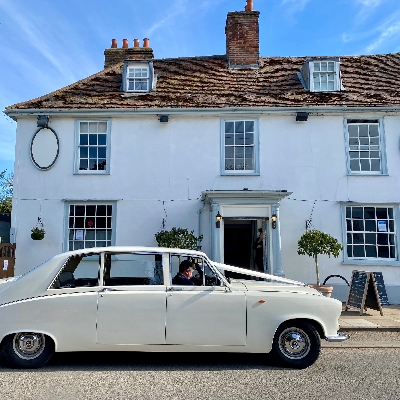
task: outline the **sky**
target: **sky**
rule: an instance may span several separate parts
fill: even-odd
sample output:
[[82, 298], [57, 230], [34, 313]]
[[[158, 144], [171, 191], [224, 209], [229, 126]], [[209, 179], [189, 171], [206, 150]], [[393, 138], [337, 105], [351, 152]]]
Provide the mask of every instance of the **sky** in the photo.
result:
[[[117, 39], [119, 48], [124, 38], [129, 39], [129, 47], [133, 47], [133, 38], [139, 38], [142, 47], [144, 37], [148, 37], [156, 58], [214, 55], [225, 54], [225, 25], [227, 13], [231, 11], [243, 11], [247, 0], [12, 0], [0, 0], [0, 111], [4, 110], [6, 106], [41, 96], [103, 70], [104, 50], [111, 46], [111, 39]], [[400, 0], [254, 0], [254, 10], [260, 11], [260, 55], [265, 56], [332, 56], [392, 53], [400, 51]], [[0, 112], [0, 170], [13, 171], [16, 123]]]

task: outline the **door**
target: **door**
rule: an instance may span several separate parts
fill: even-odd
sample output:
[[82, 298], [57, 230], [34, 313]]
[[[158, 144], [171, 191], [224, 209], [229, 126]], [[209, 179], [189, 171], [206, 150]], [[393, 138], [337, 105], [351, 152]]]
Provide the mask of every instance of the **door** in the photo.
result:
[[100, 290], [98, 296], [97, 329], [97, 344], [123, 344], [127, 345], [144, 344], [165, 344], [166, 296], [166, 288], [163, 283], [162, 255], [147, 253], [120, 253], [116, 255], [106, 254], [103, 277], [104, 285]]
[[[223, 346], [228, 345], [244, 346], [246, 342], [246, 298], [244, 292], [227, 290], [217, 274], [205, 260], [201, 259], [197, 265], [197, 270], [201, 269], [203, 282], [201, 286], [194, 285], [190, 286], [176, 285], [171, 284], [167, 289], [166, 344]], [[171, 266], [175, 263], [171, 262]]]

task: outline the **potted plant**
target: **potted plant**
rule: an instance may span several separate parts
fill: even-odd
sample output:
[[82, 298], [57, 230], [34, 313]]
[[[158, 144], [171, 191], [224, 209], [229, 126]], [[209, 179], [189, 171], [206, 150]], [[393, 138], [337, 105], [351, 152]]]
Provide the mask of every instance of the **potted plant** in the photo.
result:
[[203, 238], [203, 234], [198, 237], [194, 236], [194, 231], [189, 232], [187, 229], [173, 227], [170, 231], [162, 230], [156, 233], [155, 237], [159, 247], [176, 248], [194, 250], [200, 250], [201, 246], [199, 244]]
[[320, 285], [318, 265], [318, 255], [328, 254], [329, 258], [332, 254], [336, 259], [343, 247], [334, 237], [326, 233], [313, 229], [303, 234], [298, 242], [298, 255], [307, 255], [314, 258], [316, 271], [317, 283], [316, 285], [309, 285], [322, 292], [325, 296], [330, 297], [333, 290], [333, 286], [324, 285]]
[[34, 240], [41, 240], [44, 238], [45, 234], [45, 232], [42, 221], [40, 217], [38, 217], [38, 221], [36, 226], [31, 229], [31, 238]]

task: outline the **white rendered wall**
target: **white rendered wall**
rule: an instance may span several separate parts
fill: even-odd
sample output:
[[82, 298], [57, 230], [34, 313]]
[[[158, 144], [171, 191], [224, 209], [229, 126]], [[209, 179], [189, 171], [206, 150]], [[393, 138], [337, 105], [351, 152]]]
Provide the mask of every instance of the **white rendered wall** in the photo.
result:
[[[286, 277], [311, 283], [316, 281], [313, 260], [297, 254], [297, 241], [305, 230], [305, 221], [309, 218], [315, 201], [312, 220], [314, 228], [327, 232], [342, 242], [342, 226], [339, 201], [380, 203], [399, 202], [400, 165], [399, 160], [399, 117], [389, 116], [384, 117], [388, 166], [388, 176], [347, 176], [343, 115], [329, 116], [310, 116], [307, 122], [295, 122], [295, 116], [266, 115], [259, 117], [260, 135], [260, 176], [220, 176], [220, 116], [171, 116], [168, 123], [159, 123], [157, 116], [113, 117], [111, 121], [111, 142], [110, 175], [74, 174], [75, 118], [52, 117], [49, 125], [58, 133], [60, 144], [60, 155], [53, 168], [47, 171], [39, 171], [32, 163], [29, 156], [30, 141], [36, 129], [36, 117], [18, 119], [15, 171], [15, 186], [12, 225], [16, 230], [17, 253], [16, 274], [23, 273], [52, 256], [64, 250], [63, 242], [66, 229], [65, 200], [116, 200], [116, 245], [156, 245], [154, 235], [160, 228], [164, 217], [166, 230], [175, 226], [194, 230], [197, 236], [199, 227], [198, 211], [202, 208], [201, 192], [207, 190], [286, 190], [294, 193], [281, 202], [280, 221], [282, 244], [282, 266]], [[353, 269], [382, 270], [386, 284], [400, 284], [400, 266], [376, 266], [342, 265], [343, 257], [342, 253], [338, 259], [321, 256], [320, 261], [320, 275], [322, 280], [330, 274], [341, 274], [349, 280]], [[207, 207], [201, 212], [201, 230], [204, 235], [203, 250], [210, 255], [211, 249], [209, 211]], [[30, 230], [36, 223], [38, 215], [42, 217], [47, 232], [43, 241], [33, 241], [30, 237]], [[364, 117], [380, 117], [372, 114]]]

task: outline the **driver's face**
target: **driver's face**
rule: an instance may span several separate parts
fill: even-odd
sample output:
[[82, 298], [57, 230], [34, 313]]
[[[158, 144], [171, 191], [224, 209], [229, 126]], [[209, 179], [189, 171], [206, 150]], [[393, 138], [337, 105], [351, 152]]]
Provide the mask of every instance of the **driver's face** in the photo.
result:
[[183, 274], [188, 278], [190, 279], [192, 276], [193, 272], [193, 268], [188, 268], [190, 269], [186, 269]]

